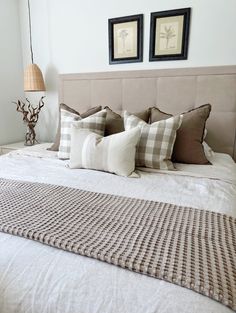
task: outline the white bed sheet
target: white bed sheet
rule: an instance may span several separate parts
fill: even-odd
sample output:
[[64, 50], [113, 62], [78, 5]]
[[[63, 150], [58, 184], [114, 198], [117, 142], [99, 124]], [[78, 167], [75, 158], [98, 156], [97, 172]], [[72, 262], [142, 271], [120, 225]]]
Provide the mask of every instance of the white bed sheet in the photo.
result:
[[[95, 260], [59, 250], [39, 243], [6, 234], [0, 233], [0, 313], [101, 313], [134, 313], [195, 313], [199, 312], [210, 313], [226, 313], [232, 311], [213, 300], [187, 289], [159, 280], [135, 273]], [[181, 165], [182, 169], [181, 176], [178, 172], [168, 173], [154, 173], [140, 172], [140, 178], [125, 178], [106, 173], [86, 170], [71, 170], [65, 167], [65, 162], [56, 159], [56, 154], [45, 150], [46, 145], [36, 148], [24, 150], [0, 157], [0, 177], [13, 179], [56, 184], [89, 190], [167, 202], [226, 213], [236, 217], [236, 187], [235, 180], [236, 168], [234, 162], [227, 156], [218, 154], [213, 163], [216, 169], [221, 167], [217, 176], [223, 173], [222, 167], [230, 169], [226, 179], [223, 174], [222, 181], [219, 177], [212, 179], [206, 177], [212, 175], [212, 168], [204, 165], [204, 178], [201, 178], [195, 167]]]

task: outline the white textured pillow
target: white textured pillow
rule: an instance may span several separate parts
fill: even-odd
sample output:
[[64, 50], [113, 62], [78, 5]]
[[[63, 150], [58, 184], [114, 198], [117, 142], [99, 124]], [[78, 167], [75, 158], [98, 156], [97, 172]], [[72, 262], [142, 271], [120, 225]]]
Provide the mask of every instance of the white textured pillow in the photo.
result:
[[89, 130], [103, 136], [104, 135], [106, 118], [106, 114], [107, 114], [106, 110], [103, 110], [96, 113], [88, 117], [83, 119], [79, 116], [70, 112], [63, 110], [61, 110], [61, 135], [58, 156], [59, 159], [69, 159], [70, 155], [71, 137], [71, 126], [74, 122], [77, 123], [77, 127], [83, 129]]
[[79, 129], [75, 122], [71, 129], [71, 148], [69, 166], [71, 168], [85, 168], [106, 171], [122, 176], [130, 176], [133, 172], [135, 168], [135, 160], [136, 146], [140, 137], [140, 128], [136, 128], [116, 134], [110, 136], [104, 137], [89, 131]]
[[202, 144], [203, 146], [205, 155], [208, 160], [213, 156], [214, 156], [214, 152], [210, 146], [204, 141]]
[[182, 121], [182, 115], [177, 116], [164, 120], [159, 121], [151, 124], [148, 124], [142, 120], [135, 116], [130, 114], [126, 110], [124, 113], [124, 119], [125, 131], [137, 126], [141, 128], [141, 133], [140, 140], [137, 147], [136, 158], [136, 166], [153, 168], [165, 170], [169, 170], [174, 169], [173, 163], [171, 161], [172, 152], [176, 137], [176, 132], [180, 126]]

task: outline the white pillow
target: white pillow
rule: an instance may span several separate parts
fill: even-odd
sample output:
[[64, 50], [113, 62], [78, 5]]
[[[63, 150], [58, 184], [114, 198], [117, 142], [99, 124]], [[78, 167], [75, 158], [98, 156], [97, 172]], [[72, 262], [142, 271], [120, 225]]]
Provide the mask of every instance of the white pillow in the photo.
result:
[[209, 160], [209, 158], [211, 158], [214, 154], [214, 152], [210, 146], [204, 141], [202, 144], [203, 144], [204, 152], [207, 159]]
[[130, 176], [135, 169], [135, 160], [136, 146], [140, 137], [140, 129], [136, 128], [106, 137], [103, 137], [97, 134], [87, 130], [82, 130], [77, 127], [77, 123], [73, 123], [71, 129], [71, 148], [69, 166], [71, 168], [85, 168], [106, 171], [122, 176]]

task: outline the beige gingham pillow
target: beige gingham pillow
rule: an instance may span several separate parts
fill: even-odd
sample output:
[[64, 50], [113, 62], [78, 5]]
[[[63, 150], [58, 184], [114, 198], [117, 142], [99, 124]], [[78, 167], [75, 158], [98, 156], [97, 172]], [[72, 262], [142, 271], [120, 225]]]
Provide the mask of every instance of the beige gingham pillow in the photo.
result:
[[136, 156], [136, 166], [141, 167], [145, 167], [165, 170], [169, 170], [174, 169], [173, 163], [171, 162], [171, 158], [174, 144], [176, 136], [176, 132], [180, 126], [182, 121], [182, 115], [175, 116], [168, 119], [157, 122], [156, 123], [148, 124], [135, 116], [130, 114], [126, 110], [124, 113], [124, 119], [125, 131], [138, 126], [141, 128], [141, 133], [140, 140], [137, 147]]
[[58, 156], [59, 159], [69, 159], [70, 157], [71, 135], [71, 127], [72, 123], [76, 123], [77, 124], [77, 128], [79, 128], [91, 131], [102, 136], [104, 136], [106, 116], [106, 110], [103, 110], [96, 113], [88, 117], [83, 119], [79, 116], [73, 113], [67, 111], [61, 110], [61, 135]]

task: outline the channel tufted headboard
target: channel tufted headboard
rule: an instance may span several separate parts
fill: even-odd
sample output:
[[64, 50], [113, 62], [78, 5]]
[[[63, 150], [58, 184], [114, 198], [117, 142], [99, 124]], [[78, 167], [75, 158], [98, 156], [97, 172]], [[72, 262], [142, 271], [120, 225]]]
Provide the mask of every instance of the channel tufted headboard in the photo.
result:
[[234, 66], [210, 67], [175, 69], [153, 70], [123, 71], [94, 73], [70, 74], [63, 74], [59, 75], [59, 101], [65, 103], [81, 112], [98, 105], [107, 106], [118, 112], [125, 110], [135, 112], [153, 106], [157, 106], [162, 110], [171, 113], [181, 113], [203, 104], [208, 103], [212, 103], [212, 111], [209, 119], [207, 123], [207, 128], [208, 132], [206, 140], [215, 151], [227, 153], [231, 155], [236, 161], [236, 65]]

